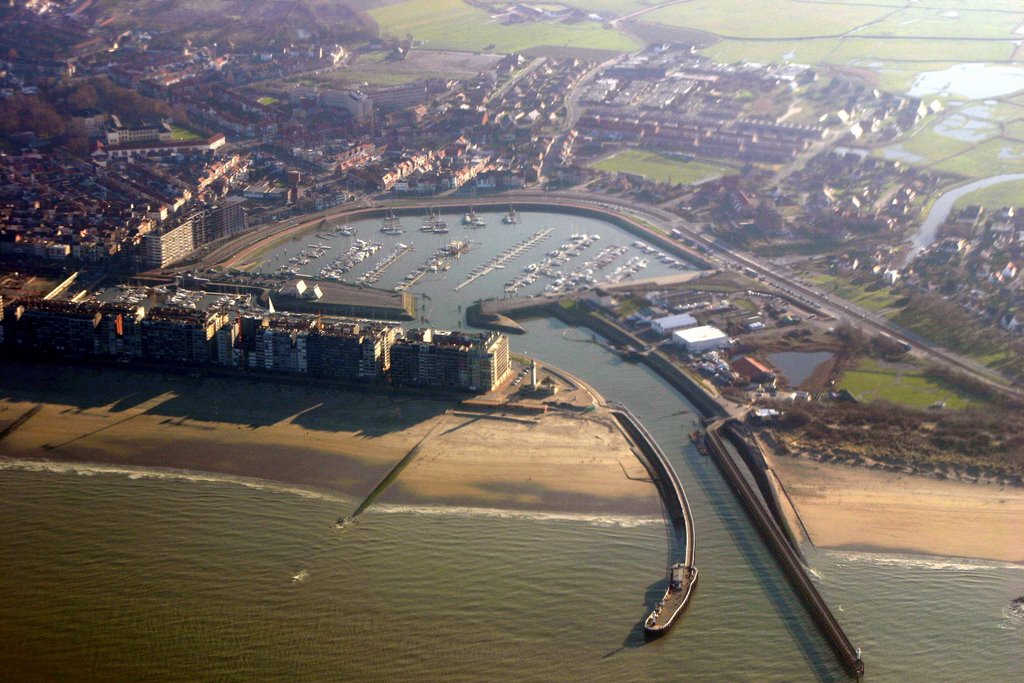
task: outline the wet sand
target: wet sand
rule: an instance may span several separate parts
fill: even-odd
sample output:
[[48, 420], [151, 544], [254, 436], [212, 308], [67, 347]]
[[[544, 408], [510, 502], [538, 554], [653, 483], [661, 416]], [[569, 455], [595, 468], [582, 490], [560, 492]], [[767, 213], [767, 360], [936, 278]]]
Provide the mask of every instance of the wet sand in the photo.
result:
[[193, 470], [262, 479], [338, 491], [362, 500], [402, 458], [442, 421], [411, 463], [380, 498], [382, 502], [465, 505], [533, 510], [658, 515], [661, 507], [655, 486], [610, 418], [556, 415], [501, 417], [460, 411], [456, 402], [239, 379], [197, 378], [106, 368], [4, 365], [0, 386], [0, 431], [38, 404], [42, 409], [0, 441], [0, 456]]
[[1024, 536], [1019, 531], [1024, 516], [1024, 489], [935, 479], [927, 476], [888, 473], [850, 465], [817, 463], [805, 458], [774, 457], [772, 464], [816, 546], [825, 548], [852, 549], [972, 558], [1024, 563]]

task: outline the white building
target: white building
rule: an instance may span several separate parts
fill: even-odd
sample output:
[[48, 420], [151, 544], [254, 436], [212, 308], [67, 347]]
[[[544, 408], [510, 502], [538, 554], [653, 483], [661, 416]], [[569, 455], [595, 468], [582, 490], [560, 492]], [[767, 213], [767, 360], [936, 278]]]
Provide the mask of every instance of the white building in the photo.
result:
[[693, 327], [698, 324], [697, 320], [691, 315], [687, 313], [682, 313], [652, 320], [651, 325], [652, 329], [661, 336], [666, 336], [676, 330]]
[[673, 334], [673, 343], [682, 347], [690, 353], [697, 354], [716, 349], [727, 347], [730, 343], [728, 336], [716, 327], [705, 325], [676, 331]]

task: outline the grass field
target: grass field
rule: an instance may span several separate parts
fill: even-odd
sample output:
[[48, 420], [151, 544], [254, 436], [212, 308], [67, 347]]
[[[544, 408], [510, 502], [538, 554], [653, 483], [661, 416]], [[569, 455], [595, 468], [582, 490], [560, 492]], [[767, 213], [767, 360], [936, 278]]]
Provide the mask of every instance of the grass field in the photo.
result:
[[938, 403], [944, 403], [946, 408], [959, 409], [977, 402], [973, 396], [944, 381], [927, 376], [920, 367], [904, 363], [887, 363], [868, 358], [861, 360], [857, 367], [844, 373], [838, 385], [842, 389], [846, 389], [861, 401], [883, 400], [912, 407], [926, 408]]
[[973, 142], [958, 139], [949, 135], [936, 132], [935, 127], [941, 123], [937, 118], [932, 121], [911, 135], [900, 137], [897, 144], [890, 146], [903, 153], [908, 153], [923, 160], [922, 163], [934, 163], [950, 157], [964, 153], [971, 149]]
[[700, 161], [686, 161], [665, 156], [656, 153], [639, 150], [625, 150], [595, 164], [594, 167], [604, 171], [637, 174], [654, 181], [675, 184], [694, 184], [735, 172], [735, 169], [726, 166]]
[[977, 204], [982, 206], [989, 210], [996, 210], [1005, 206], [1013, 206], [1017, 207], [1024, 206], [1024, 181], [1010, 181], [985, 188], [961, 197], [955, 204], [955, 208], [959, 209], [970, 205]]
[[373, 9], [369, 13], [379, 24], [382, 35], [402, 37], [410, 33], [416, 41], [424, 41], [425, 48], [506, 53], [522, 51], [544, 45], [589, 48], [627, 52], [639, 48], [634, 42], [617, 31], [598, 22], [588, 21], [570, 24], [554, 21], [533, 22], [513, 25], [502, 25], [492, 19], [490, 13], [459, 0], [409, 0], [401, 3]]
[[933, 70], [935, 65], [920, 63], [933, 62], [948, 62], [952, 55], [963, 62], [1008, 61], [1014, 49], [1013, 40], [983, 41], [934, 40], [926, 37], [897, 39], [873, 38], [869, 36], [844, 37], [835, 50], [828, 55], [828, 61], [835, 64], [845, 64], [855, 61], [863, 63], [880, 62], [889, 62], [919, 64], [918, 70]]
[[855, 284], [843, 278], [826, 274], [812, 274], [806, 278], [817, 284], [823, 289], [836, 295], [841, 298], [867, 309], [876, 312], [895, 307], [902, 297], [893, 293], [889, 287], [870, 288]]
[[827, 62], [830, 54], [839, 44], [838, 39], [822, 39], [799, 41], [751, 41], [726, 39], [702, 50], [703, 54], [720, 62], [727, 63], [742, 61], [751, 61], [773, 63], [793, 62], [810, 64]]
[[934, 167], [939, 170], [980, 178], [999, 174], [1024, 172], [1024, 143], [997, 138], [982, 143], [954, 157], [945, 160]]
[[894, 0], [844, 2], [837, 0], [776, 0], [770, 3], [753, 0], [695, 0], [660, 9], [642, 16], [643, 21], [662, 26], [669, 34], [671, 28], [703, 31], [720, 36], [720, 41], [702, 50], [703, 54], [726, 63], [739, 61], [792, 62], [868, 68], [876, 74], [878, 87], [895, 92], [907, 91], [920, 71], [938, 69], [962, 62], [1009, 62], [1021, 37], [1013, 31], [1024, 22], [1024, 6], [1010, 0], [982, 0], [968, 4], [962, 0], [930, 0], [917, 4]]
[[279, 101], [278, 99], [270, 96], [263, 96], [256, 101], [263, 106], [271, 106], [278, 103]]
[[201, 138], [199, 133], [189, 128], [177, 125], [173, 125], [172, 128], [172, 139], [175, 141], [185, 141], [200, 140]]
[[795, 0], [775, 0], [770, 3], [754, 0], [695, 0], [664, 8], [647, 14], [645, 20], [669, 25], [689, 27], [707, 31], [726, 37], [786, 38], [832, 36], [840, 35], [883, 17], [892, 10], [882, 7], [866, 4], [799, 2]]
[[[871, 35], [902, 37], [921, 36], [959, 38], [967, 37], [978, 38], [1010, 38], [1017, 27], [1024, 23], [1024, 11], [1010, 12], [1003, 10], [989, 10], [977, 7], [988, 3], [971, 4], [955, 3], [958, 7], [954, 9], [948, 4], [943, 7], [941, 3], [937, 6], [909, 6], [873, 25], [865, 31]], [[1014, 9], [1021, 10], [1019, 5]]]
[[645, 8], [660, 4], [664, 0], [562, 0], [559, 4], [584, 10], [598, 14], [606, 19], [623, 16]]

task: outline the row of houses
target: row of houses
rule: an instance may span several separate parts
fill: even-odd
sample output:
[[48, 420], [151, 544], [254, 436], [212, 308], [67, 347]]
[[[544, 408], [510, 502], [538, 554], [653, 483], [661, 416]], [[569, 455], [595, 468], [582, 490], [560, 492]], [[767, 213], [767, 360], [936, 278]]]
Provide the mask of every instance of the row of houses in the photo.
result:
[[387, 381], [396, 386], [449, 389], [479, 392], [491, 391], [501, 385], [511, 373], [507, 336], [494, 332], [476, 334], [426, 329], [405, 331], [393, 324], [309, 315], [257, 315], [219, 310], [196, 310], [164, 306], [147, 308], [138, 305], [35, 299], [22, 299], [0, 309], [1, 342], [7, 348], [71, 358], [114, 358], [199, 366], [208, 365], [365, 382]]

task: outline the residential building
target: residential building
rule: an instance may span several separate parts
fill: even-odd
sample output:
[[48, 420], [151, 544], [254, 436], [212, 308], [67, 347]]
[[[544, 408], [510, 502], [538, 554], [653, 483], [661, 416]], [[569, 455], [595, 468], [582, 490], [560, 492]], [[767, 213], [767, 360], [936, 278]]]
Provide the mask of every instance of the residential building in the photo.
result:
[[497, 388], [511, 372], [507, 336], [495, 332], [476, 334], [423, 329], [408, 331], [405, 337], [396, 341], [391, 349], [391, 376], [394, 385], [436, 387], [486, 392]]

